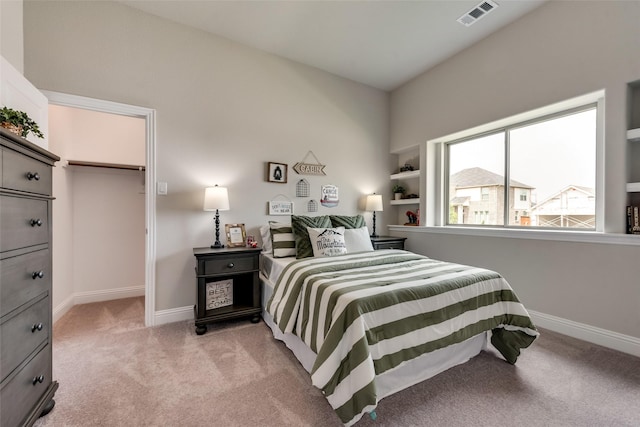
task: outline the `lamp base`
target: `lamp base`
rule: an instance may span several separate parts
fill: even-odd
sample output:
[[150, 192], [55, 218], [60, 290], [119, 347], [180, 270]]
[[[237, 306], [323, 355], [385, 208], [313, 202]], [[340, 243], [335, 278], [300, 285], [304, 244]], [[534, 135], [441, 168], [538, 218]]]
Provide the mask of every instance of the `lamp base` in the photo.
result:
[[215, 249], [224, 248], [224, 244], [223, 244], [218, 241], [216, 241], [212, 246], [211, 244], [211, 248]]
[[374, 238], [379, 237], [379, 235], [374, 233], [375, 234], [371, 234], [370, 237]]

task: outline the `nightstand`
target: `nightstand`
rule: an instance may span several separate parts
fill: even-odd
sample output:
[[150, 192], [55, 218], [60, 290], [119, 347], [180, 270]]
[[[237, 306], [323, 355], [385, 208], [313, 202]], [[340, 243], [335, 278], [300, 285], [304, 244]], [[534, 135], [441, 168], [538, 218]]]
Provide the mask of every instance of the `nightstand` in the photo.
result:
[[371, 237], [371, 240], [374, 250], [385, 249], [399, 249], [404, 250], [404, 241], [407, 239], [403, 237], [383, 236], [378, 236], [376, 237]]
[[262, 248], [236, 247], [216, 249], [206, 247], [192, 249], [197, 261], [196, 269], [197, 283], [197, 302], [194, 307], [196, 334], [201, 335], [207, 332], [207, 323], [243, 317], [251, 317], [251, 321], [255, 323], [259, 321], [262, 310], [259, 281], [259, 258]]

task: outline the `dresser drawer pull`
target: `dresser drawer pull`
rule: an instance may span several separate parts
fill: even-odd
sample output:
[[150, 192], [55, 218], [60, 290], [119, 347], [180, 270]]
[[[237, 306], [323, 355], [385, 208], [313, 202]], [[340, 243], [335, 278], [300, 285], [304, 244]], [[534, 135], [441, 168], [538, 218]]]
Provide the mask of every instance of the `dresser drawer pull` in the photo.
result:
[[38, 181], [40, 180], [40, 176], [37, 172], [33, 173], [31, 172], [27, 172], [26, 176], [29, 181], [34, 180]]
[[36, 271], [38, 272], [33, 272], [32, 275], [33, 280], [40, 278], [40, 279], [44, 278], [44, 272], [42, 271]]
[[40, 375], [38, 376], [33, 378], [32, 383], [34, 386], [38, 383], [43, 383], [45, 378], [44, 375]]
[[234, 268], [234, 266], [235, 266], [233, 262], [230, 263], [226, 266], [229, 268]]
[[37, 331], [42, 331], [43, 327], [43, 324], [41, 323], [36, 324], [32, 325], [31, 332], [34, 333]]
[[41, 219], [31, 219], [30, 221], [30, 225], [33, 227], [37, 226], [39, 227], [43, 225], [43, 223]]

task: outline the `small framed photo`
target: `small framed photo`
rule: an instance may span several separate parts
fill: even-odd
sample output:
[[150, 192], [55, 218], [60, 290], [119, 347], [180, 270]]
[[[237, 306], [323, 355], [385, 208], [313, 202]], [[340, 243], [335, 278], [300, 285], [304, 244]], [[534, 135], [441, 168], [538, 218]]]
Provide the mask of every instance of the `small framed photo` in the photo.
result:
[[227, 240], [227, 247], [243, 247], [246, 245], [245, 241], [246, 237], [245, 224], [225, 224], [225, 229]]
[[268, 162], [268, 168], [267, 172], [268, 176], [268, 182], [281, 183], [287, 183], [288, 168], [287, 164], [271, 162]]

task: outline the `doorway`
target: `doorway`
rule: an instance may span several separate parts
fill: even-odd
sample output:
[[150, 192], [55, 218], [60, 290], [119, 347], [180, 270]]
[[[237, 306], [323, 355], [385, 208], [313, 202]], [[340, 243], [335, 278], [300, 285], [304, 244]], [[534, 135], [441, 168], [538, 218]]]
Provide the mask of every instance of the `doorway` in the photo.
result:
[[[155, 180], [155, 110], [147, 108], [117, 103], [55, 92], [42, 91], [49, 100], [50, 105], [65, 107], [132, 118], [144, 120], [144, 168], [132, 173], [139, 173], [141, 193], [144, 193], [144, 284], [145, 306], [145, 326], [151, 326], [155, 325]], [[73, 301], [77, 296], [73, 294], [65, 299], [68, 305], [69, 300]], [[54, 318], [56, 306], [56, 295], [54, 291]], [[54, 246], [54, 265], [56, 262], [56, 250]], [[54, 231], [54, 245], [56, 240]], [[64, 167], [67, 162], [62, 162]], [[60, 283], [65, 283], [64, 278]]]

